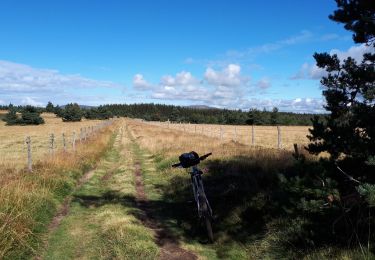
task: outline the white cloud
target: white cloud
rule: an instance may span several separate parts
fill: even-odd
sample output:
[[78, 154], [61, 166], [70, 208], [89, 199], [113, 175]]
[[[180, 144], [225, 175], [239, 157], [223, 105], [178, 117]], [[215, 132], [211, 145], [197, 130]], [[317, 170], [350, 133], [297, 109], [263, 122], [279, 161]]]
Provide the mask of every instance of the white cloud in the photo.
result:
[[260, 109], [265, 108], [270, 111], [273, 107], [278, 107], [280, 111], [286, 111], [300, 113], [321, 113], [325, 112], [324, 106], [325, 102], [321, 99], [307, 98], [297, 98], [293, 99], [250, 99], [245, 103], [248, 108], [255, 108]]
[[363, 58], [363, 55], [364, 53], [373, 52], [375, 51], [373, 45], [367, 46], [364, 44], [360, 44], [362, 45], [354, 46], [350, 47], [347, 51], [341, 51], [337, 49], [332, 49], [330, 52], [331, 55], [336, 54], [341, 61], [350, 57], [354, 58], [357, 62], [361, 62]]
[[235, 64], [229, 64], [228, 66], [221, 71], [215, 71], [215, 70], [211, 68], [207, 68], [204, 76], [206, 81], [210, 84], [216, 86], [237, 87], [243, 85], [245, 85], [249, 80], [250, 79], [246, 77], [242, 77], [240, 74], [241, 68], [239, 65]]
[[[367, 46], [363, 43], [362, 45], [350, 47], [347, 51], [341, 51], [337, 49], [333, 49], [330, 51], [330, 55], [336, 54], [340, 60], [341, 61], [350, 57], [354, 58], [357, 62], [361, 62], [363, 58], [363, 54], [366, 53], [370, 52], [374, 53], [374, 47], [372, 46]], [[304, 63], [296, 74], [291, 77], [291, 79], [320, 79], [328, 74], [324, 69], [320, 68], [315, 64]]]
[[196, 85], [200, 83], [196, 78], [194, 78], [190, 72], [183, 71], [181, 72], [176, 74], [176, 76], [174, 77], [170, 75], [163, 76], [161, 79], [161, 80], [160, 84], [166, 86], [192, 86]]
[[259, 80], [256, 84], [257, 87], [261, 89], [266, 89], [270, 87], [271, 87], [271, 83], [269, 79], [267, 78], [263, 78]]
[[304, 63], [296, 74], [291, 77], [291, 79], [295, 80], [296, 79], [311, 79], [316, 80], [320, 79], [328, 74], [326, 71], [326, 70], [319, 68], [316, 64], [312, 64]]
[[118, 84], [107, 81], [100, 81], [87, 78], [77, 75], [62, 74], [56, 70], [34, 68], [30, 66], [6, 61], [0, 61], [0, 92], [26, 92], [30, 93], [46, 91], [62, 91], [67, 88], [113, 88], [122, 87]]
[[152, 85], [145, 80], [142, 74], [136, 74], [133, 78], [133, 84], [134, 88], [141, 90], [147, 90], [153, 87], [152, 86]]
[[34, 99], [35, 98], [30, 97], [26, 97], [22, 99], [21, 102], [22, 105], [27, 105], [36, 106], [40, 107], [44, 105], [43, 102], [39, 102]]
[[[84, 92], [86, 97], [80, 104], [86, 104], [92, 101], [89, 97], [89, 93], [93, 90], [105, 89], [108, 94], [117, 92], [125, 87], [122, 85], [108, 81], [102, 81], [86, 78], [79, 75], [63, 74], [56, 70], [35, 68], [28, 65], [5, 61], [0, 60], [0, 95], [2, 100], [6, 103], [40, 105], [44, 105], [49, 101], [59, 104], [64, 104], [70, 102], [78, 102], [79, 92]], [[98, 103], [103, 103], [99, 101]]]

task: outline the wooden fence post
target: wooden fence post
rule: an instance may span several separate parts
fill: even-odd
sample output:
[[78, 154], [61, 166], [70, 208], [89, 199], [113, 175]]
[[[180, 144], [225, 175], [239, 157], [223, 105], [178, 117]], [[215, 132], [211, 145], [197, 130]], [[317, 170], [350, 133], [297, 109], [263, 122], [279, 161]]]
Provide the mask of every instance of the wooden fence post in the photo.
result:
[[76, 133], [77, 132], [73, 131], [72, 146], [74, 153], [76, 150]]
[[50, 154], [53, 155], [54, 153], [54, 136], [53, 132], [50, 136]]
[[278, 136], [278, 149], [281, 149], [281, 131], [279, 126], [277, 126]]
[[234, 141], [237, 142], [237, 129], [235, 126], [234, 130], [234, 134], [235, 136], [234, 137]]
[[84, 141], [86, 141], [87, 137], [87, 129], [88, 128], [84, 127]]
[[221, 125], [220, 127], [220, 139], [222, 142], [223, 138], [223, 129]]
[[79, 139], [80, 143], [82, 143], [83, 135], [83, 131], [81, 127], [80, 129], [80, 134]]
[[254, 125], [252, 125], [252, 140], [251, 141], [253, 147], [255, 144], [255, 138]]
[[26, 140], [27, 148], [27, 155], [28, 167], [28, 171], [31, 172], [32, 170], [32, 161], [31, 146], [31, 140], [30, 136], [27, 136]]
[[66, 134], [62, 133], [62, 140], [64, 152], [66, 152], [66, 144], [65, 135]]
[[300, 156], [299, 153], [298, 146], [295, 142], [294, 145], [294, 154], [293, 154], [296, 159], [298, 160]]

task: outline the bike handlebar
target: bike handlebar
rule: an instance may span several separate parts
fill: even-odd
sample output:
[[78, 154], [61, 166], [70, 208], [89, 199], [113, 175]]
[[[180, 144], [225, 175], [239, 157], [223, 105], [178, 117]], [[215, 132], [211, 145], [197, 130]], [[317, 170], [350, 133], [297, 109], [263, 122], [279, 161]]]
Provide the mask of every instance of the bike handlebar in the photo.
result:
[[211, 155], [213, 154], [211, 153], [207, 153], [209, 154], [206, 154], [202, 156], [198, 159], [203, 160], [204, 160]]
[[[193, 166], [194, 166], [200, 163], [200, 161], [204, 160], [211, 155], [213, 154], [211, 153], [207, 153], [209, 154], [206, 154], [195, 159], [193, 164], [188, 165], [188, 167], [187, 166], [182, 164], [182, 162], [178, 163], [172, 165], [173, 168], [180, 167], [186, 168]], [[194, 153], [196, 154], [195, 151]]]

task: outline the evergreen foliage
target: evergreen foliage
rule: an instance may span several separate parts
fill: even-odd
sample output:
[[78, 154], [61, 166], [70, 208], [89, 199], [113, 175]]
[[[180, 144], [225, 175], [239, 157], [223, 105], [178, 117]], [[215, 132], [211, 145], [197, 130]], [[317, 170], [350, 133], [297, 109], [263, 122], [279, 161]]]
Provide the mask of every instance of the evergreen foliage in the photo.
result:
[[[351, 56], [341, 61], [336, 54], [332, 55], [325, 53], [315, 53], [314, 57], [318, 67], [326, 70], [327, 75], [321, 79], [321, 83], [324, 88], [323, 93], [326, 100], [326, 109], [328, 114], [324, 117], [324, 121], [316, 117], [312, 120], [313, 126], [308, 137], [311, 141], [307, 148], [310, 153], [317, 154], [328, 151], [330, 158], [319, 161], [323, 169], [312, 176], [321, 181], [323, 185], [309, 181], [312, 175], [305, 170], [300, 177], [304, 184], [304, 191], [313, 190], [307, 194], [301, 191], [301, 199], [306, 210], [311, 212], [320, 204], [320, 216], [330, 216], [327, 220], [333, 222], [332, 230], [340, 225], [342, 231], [334, 237], [338, 240], [345, 240], [348, 246], [358, 246], [363, 250], [362, 245], [366, 243], [368, 252], [375, 251], [372, 242], [374, 237], [369, 227], [374, 225], [375, 183], [375, 166], [373, 159], [375, 155], [375, 57], [374, 49], [375, 23], [375, 6], [372, 1], [364, 0], [336, 0], [338, 8], [329, 18], [345, 24], [345, 28], [354, 32], [353, 38], [356, 43], [364, 43], [371, 47], [370, 52], [363, 55], [362, 61], [358, 62]], [[303, 183], [295, 183], [296, 179], [290, 178], [288, 183], [292, 191]], [[320, 200], [319, 204], [314, 203]]]
[[21, 119], [22, 117], [22, 124], [31, 125], [29, 124], [35, 125], [44, 124], [44, 120], [40, 115], [40, 110], [35, 107], [31, 106], [26, 106], [22, 112]]
[[47, 105], [45, 110], [47, 111], [45, 112], [54, 113], [54, 109], [55, 109], [54, 105], [49, 101]]
[[[251, 109], [248, 111], [210, 108], [197, 108], [156, 104], [114, 104], [103, 106], [106, 108], [115, 116], [122, 116], [134, 118], [141, 118], [150, 121], [165, 121], [169, 120], [173, 122], [180, 122], [217, 124], [256, 125], [273, 125], [277, 124], [284, 125], [311, 125], [311, 120], [314, 116], [321, 117], [319, 114], [302, 114], [283, 112], [279, 112], [274, 109], [273, 113], [265, 110]], [[274, 114], [271, 122], [271, 114]]]
[[69, 103], [71, 104], [67, 104], [63, 110], [61, 112], [61, 116], [63, 121], [66, 122], [72, 122], [81, 121], [83, 114], [83, 112], [80, 107], [77, 103]]
[[13, 108], [11, 108], [2, 120], [6, 122], [6, 125], [14, 125], [19, 124], [19, 121], [20, 123], [18, 116], [17, 118], [16, 110]]
[[24, 107], [21, 112], [21, 116], [20, 118], [17, 114], [17, 110], [12, 104], [11, 106], [10, 104], [8, 113], [4, 117], [3, 121], [5, 121], [7, 125], [35, 125], [44, 124], [44, 119], [40, 116], [41, 112], [41, 110], [35, 107], [29, 105]]
[[85, 111], [84, 115], [86, 119], [94, 119], [105, 120], [113, 117], [112, 113], [111, 113], [107, 107], [100, 106], [97, 108], [92, 108]]

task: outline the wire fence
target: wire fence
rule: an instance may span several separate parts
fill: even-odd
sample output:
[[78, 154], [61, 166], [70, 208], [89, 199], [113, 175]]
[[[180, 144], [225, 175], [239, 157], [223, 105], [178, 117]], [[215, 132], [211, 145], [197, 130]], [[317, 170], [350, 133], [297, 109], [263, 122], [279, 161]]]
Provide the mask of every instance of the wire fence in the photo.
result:
[[2, 138], [0, 141], [0, 165], [16, 168], [22, 168], [26, 165], [30, 172], [32, 170], [32, 166], [34, 162], [42, 160], [48, 155], [53, 155], [59, 151], [70, 152], [75, 152], [77, 145], [78, 145], [87, 143], [91, 137], [92, 137], [102, 129], [112, 124], [115, 120], [107, 120], [94, 125], [87, 125], [79, 128], [66, 130], [59, 132], [55, 131], [47, 134], [42, 132], [38, 134], [34, 133], [29, 134], [24, 137], [13, 138], [9, 131], [10, 138]]
[[231, 141], [247, 145], [290, 150], [294, 150], [294, 144], [302, 145], [306, 145], [309, 141], [307, 137], [309, 126], [256, 126], [254, 125], [246, 126], [224, 125], [179, 123], [165, 122], [157, 122], [155, 121], [147, 122], [146, 123], [164, 128], [180, 131], [180, 132], [198, 135], [203, 135], [211, 138], [215, 138], [225, 142]]

